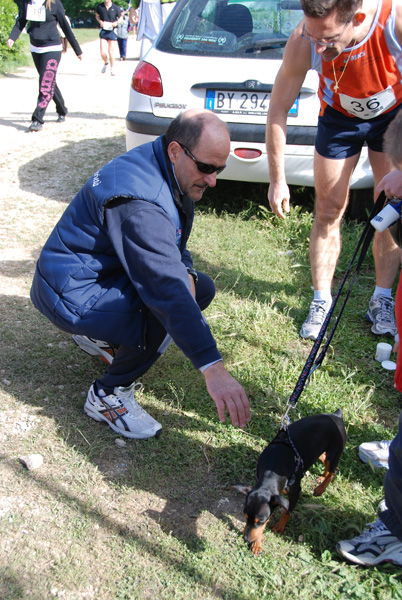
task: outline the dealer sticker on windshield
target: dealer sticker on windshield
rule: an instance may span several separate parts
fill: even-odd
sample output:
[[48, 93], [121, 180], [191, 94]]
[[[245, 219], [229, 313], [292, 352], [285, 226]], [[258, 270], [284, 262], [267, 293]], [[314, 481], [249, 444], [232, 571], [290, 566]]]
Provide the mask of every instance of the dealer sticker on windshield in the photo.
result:
[[[205, 102], [205, 108], [213, 111], [217, 113], [265, 116], [268, 110], [271, 93], [267, 92], [235, 92], [229, 91], [207, 90]], [[289, 116], [297, 116], [298, 112], [299, 96], [289, 112]]]

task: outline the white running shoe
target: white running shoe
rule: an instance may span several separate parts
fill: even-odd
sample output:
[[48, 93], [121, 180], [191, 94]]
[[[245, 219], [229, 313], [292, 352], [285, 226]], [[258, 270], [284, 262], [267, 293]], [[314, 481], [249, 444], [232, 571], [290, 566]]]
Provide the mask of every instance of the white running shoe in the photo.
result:
[[310, 305], [309, 313], [300, 331], [300, 337], [315, 341], [317, 338], [325, 318], [331, 307], [331, 301], [323, 300], [313, 300]]
[[101, 72], [102, 74], [106, 73], [108, 65], [109, 65], [109, 63], [105, 63], [102, 68]]
[[377, 335], [382, 335], [389, 334], [394, 337], [397, 333], [397, 329], [395, 315], [395, 304], [392, 298], [380, 295], [373, 299], [371, 299], [369, 303], [369, 308], [366, 314], [366, 318], [372, 323], [371, 331]]
[[81, 349], [88, 354], [92, 356], [100, 356], [103, 360], [109, 364], [111, 364], [115, 355], [117, 351], [117, 347], [115, 347], [106, 342], [99, 340], [80, 335], [73, 335], [72, 338], [75, 344]]
[[365, 463], [370, 463], [373, 467], [380, 468], [384, 468], [388, 469], [389, 449], [392, 440], [381, 440], [383, 441], [378, 441], [362, 443], [359, 447], [359, 458]]
[[90, 387], [84, 407], [84, 412], [90, 417], [97, 421], [105, 421], [113, 431], [127, 438], [144, 439], [152, 437], [159, 437], [163, 427], [145, 411], [137, 402], [134, 396], [134, 392], [139, 392], [143, 387], [141, 383], [134, 383], [127, 388], [121, 387], [114, 388], [114, 393], [101, 397], [96, 394], [94, 383]]
[[336, 549], [341, 556], [356, 564], [364, 566], [374, 566], [383, 563], [391, 563], [397, 565], [402, 566], [402, 542], [390, 532], [383, 522], [378, 518], [374, 523], [370, 524], [366, 530], [360, 535], [351, 539], [338, 542]]

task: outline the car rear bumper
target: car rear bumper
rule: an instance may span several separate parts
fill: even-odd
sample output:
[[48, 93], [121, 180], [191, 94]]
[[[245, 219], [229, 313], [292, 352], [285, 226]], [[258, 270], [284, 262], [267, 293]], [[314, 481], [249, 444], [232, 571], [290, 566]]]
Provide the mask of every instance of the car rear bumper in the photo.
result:
[[[129, 111], [126, 117], [126, 124], [127, 130], [137, 134], [142, 134], [158, 136], [164, 134], [173, 119], [167, 118], [157, 117], [152, 114], [138, 111]], [[229, 129], [231, 140], [235, 142], [245, 142], [261, 144], [265, 144], [265, 124], [227, 123]], [[288, 125], [287, 130], [287, 144], [294, 145], [309, 145], [314, 146], [317, 131], [317, 127], [312, 127], [294, 126]]]

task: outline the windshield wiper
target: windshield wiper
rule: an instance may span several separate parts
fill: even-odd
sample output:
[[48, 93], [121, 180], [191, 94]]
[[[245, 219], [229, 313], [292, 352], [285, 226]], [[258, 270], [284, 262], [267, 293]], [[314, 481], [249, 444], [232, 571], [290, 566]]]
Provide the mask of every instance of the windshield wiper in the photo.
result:
[[275, 37], [271, 37], [273, 38], [268, 38], [256, 41], [252, 47], [248, 48], [246, 52], [250, 53], [255, 52], [263, 51], [265, 50], [283, 47], [286, 45], [288, 38], [284, 37], [279, 38]]

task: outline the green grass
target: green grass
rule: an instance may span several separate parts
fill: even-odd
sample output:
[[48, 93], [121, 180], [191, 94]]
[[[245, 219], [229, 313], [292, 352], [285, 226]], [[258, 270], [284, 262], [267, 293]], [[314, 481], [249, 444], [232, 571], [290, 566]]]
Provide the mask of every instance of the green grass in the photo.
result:
[[[267, 214], [257, 185], [253, 202], [243, 201], [236, 214], [229, 214], [225, 184], [221, 184], [198, 210], [190, 245], [196, 267], [209, 273], [215, 280], [218, 294], [206, 314], [229, 371], [242, 383], [250, 397], [253, 417], [245, 432], [219, 422], [200, 375], [174, 346], [144, 378], [140, 402], [165, 428], [159, 440], [129, 441], [122, 450], [114, 444], [115, 435], [105, 426], [85, 418], [82, 407], [90, 382], [102, 372], [102, 363], [80, 352], [66, 335], [56, 330], [34, 310], [27, 297], [33, 264], [22, 262], [12, 279], [19, 278], [21, 293], [3, 296], [1, 376], [0, 439], [2, 443], [0, 473], [0, 597], [5, 600], [21, 598], [93, 598], [97, 600], [170, 599], [282, 600], [310, 598], [384, 600], [402, 597], [401, 570], [390, 565], [366, 570], [345, 563], [335, 552], [336, 541], [353, 536], [374, 519], [377, 505], [383, 496], [383, 474], [359, 462], [356, 448], [364, 441], [393, 438], [402, 399], [393, 386], [393, 377], [374, 360], [377, 338], [373, 336], [363, 316], [374, 284], [372, 256], [368, 256], [322, 368], [315, 373], [291, 418], [342, 408], [349, 438], [340, 463], [340, 472], [321, 499], [312, 496], [318, 465], [305, 476], [298, 505], [282, 537], [265, 530], [263, 555], [255, 559], [241, 539], [243, 498], [227, 488], [234, 482], [253, 483], [258, 455], [278, 429], [282, 414], [312, 345], [297, 336], [311, 300], [308, 247], [311, 214], [299, 206], [284, 223]], [[338, 283], [355, 247], [362, 226], [343, 224], [343, 250], [337, 273]], [[39, 471], [25, 472], [17, 457], [39, 451], [46, 459]], [[37, 206], [38, 218], [48, 210], [45, 203]], [[44, 240], [48, 233], [37, 230]]]
[[99, 28], [73, 28], [73, 32], [76, 38], [80, 45], [99, 39]]

